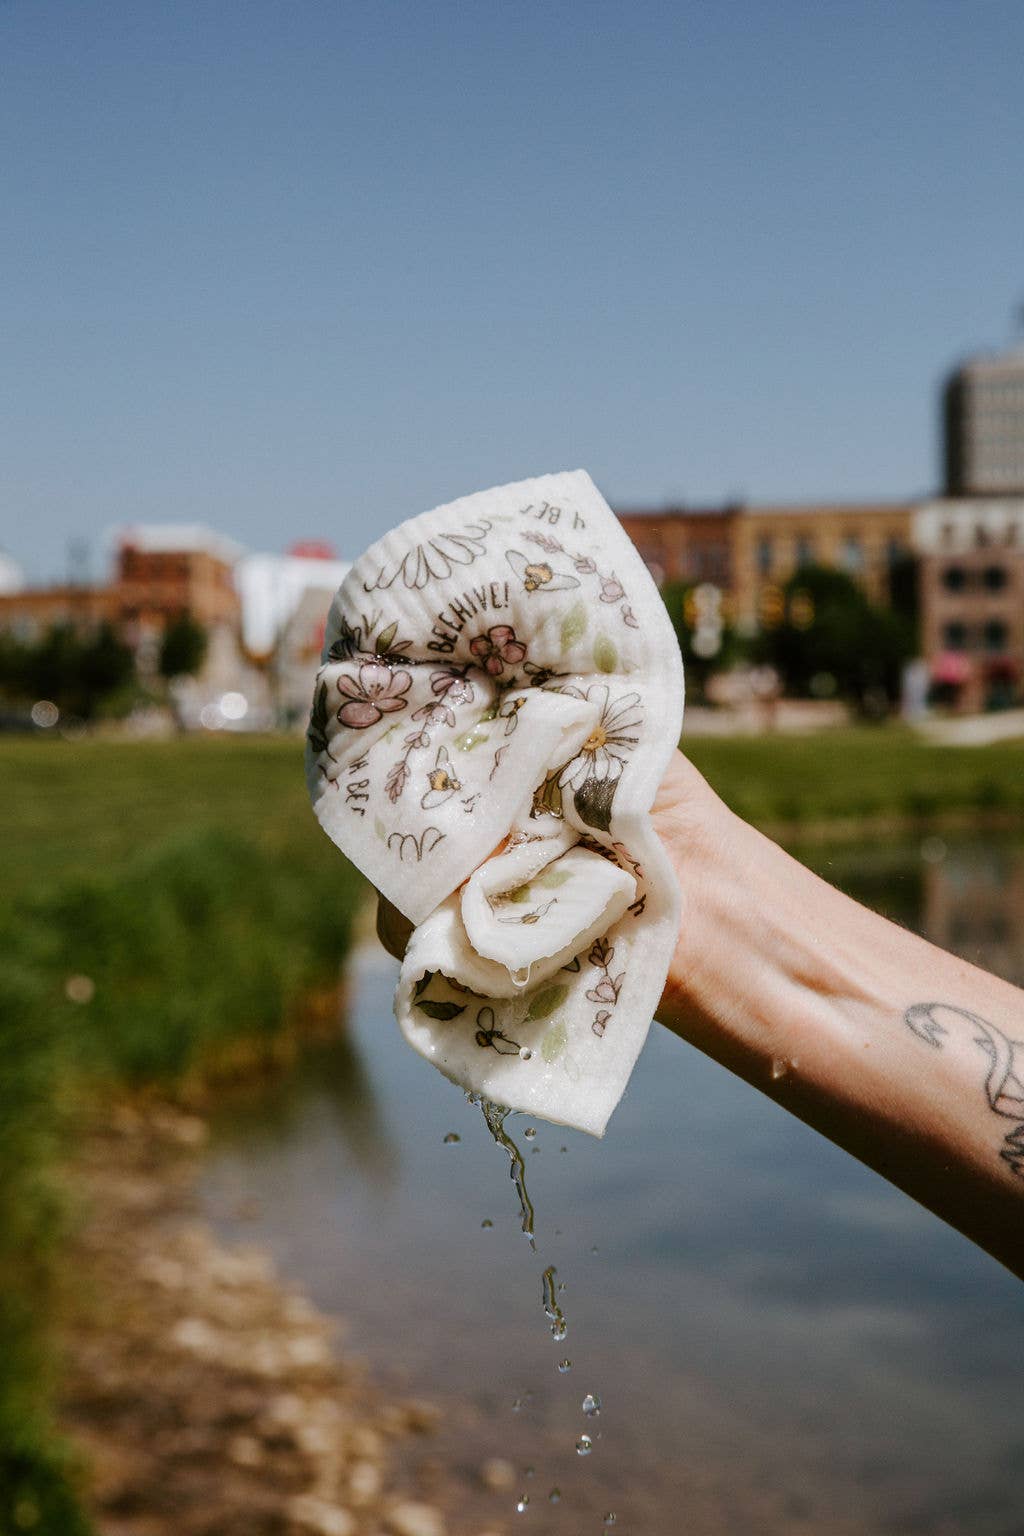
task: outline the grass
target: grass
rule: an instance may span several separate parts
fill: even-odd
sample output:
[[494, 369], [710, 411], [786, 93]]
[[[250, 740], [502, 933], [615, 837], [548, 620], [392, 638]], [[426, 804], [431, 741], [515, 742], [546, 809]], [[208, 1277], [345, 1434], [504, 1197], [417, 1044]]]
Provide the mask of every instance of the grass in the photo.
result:
[[748, 820], [762, 827], [812, 830], [816, 826], [879, 819], [894, 823], [932, 821], [979, 812], [1024, 813], [1024, 743], [1006, 743], [980, 748], [932, 746], [900, 726], [839, 729], [810, 736], [699, 738], [683, 744], [689, 756], [731, 807]]
[[75, 1123], [66, 1106], [129, 1085], [173, 1085], [193, 1075], [216, 1073], [238, 1058], [272, 1057], [310, 990], [335, 980], [363, 887], [356, 873], [318, 830], [307, 805], [296, 742], [186, 742], [158, 745], [16, 741], [0, 743], [0, 770], [5, 788], [3, 900], [0, 904], [0, 1046], [0, 1362], [0, 1536], [29, 1529], [41, 1536], [85, 1536], [90, 1529], [76, 1495], [76, 1468], [53, 1425], [49, 1406], [53, 1369], [46, 1323], [59, 1293], [61, 1244], [71, 1212], [57, 1173]]
[[[0, 1535], [31, 1529], [38, 1536], [85, 1536], [89, 1529], [75, 1498], [75, 1469], [53, 1427], [48, 1406], [51, 1372], [45, 1321], [58, 1282], [67, 1205], [55, 1172], [72, 1122], [63, 1107], [77, 1092], [156, 1082], [168, 1085], [229, 1062], [239, 1047], [271, 1054], [305, 995], [336, 974], [363, 886], [314, 823], [303, 786], [299, 744], [294, 740], [207, 737], [155, 742], [0, 740], [0, 780], [4, 787], [0, 994], [0, 1362]], [[823, 824], [869, 819], [928, 821], [983, 811], [1024, 813], [1024, 747], [1004, 744], [975, 750], [930, 747], [899, 728], [841, 730], [814, 737], [698, 739], [686, 744], [695, 763], [734, 809], [760, 826], [786, 826], [795, 838]], [[71, 977], [86, 978], [86, 1001], [67, 996]]]

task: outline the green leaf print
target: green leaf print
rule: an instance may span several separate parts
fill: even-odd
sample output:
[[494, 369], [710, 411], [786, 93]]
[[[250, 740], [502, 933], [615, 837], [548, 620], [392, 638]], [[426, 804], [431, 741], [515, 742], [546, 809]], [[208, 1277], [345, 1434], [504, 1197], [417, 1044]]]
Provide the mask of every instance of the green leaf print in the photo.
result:
[[618, 655], [615, 645], [606, 635], [599, 635], [595, 641], [593, 651], [594, 662], [599, 671], [607, 674], [615, 671], [618, 663]]
[[558, 1022], [547, 1031], [541, 1043], [541, 1054], [544, 1061], [549, 1064], [555, 1062], [561, 1054], [567, 1044], [567, 1031], [564, 1022]]
[[555, 985], [536, 994], [531, 1001], [527, 1014], [528, 1020], [539, 1020], [547, 1017], [564, 1002], [568, 994], [569, 989], [567, 985]]
[[398, 624], [394, 622], [381, 632], [377, 639], [375, 648], [378, 656], [385, 656], [391, 648], [397, 634]]
[[578, 601], [568, 610], [563, 618], [561, 626], [561, 646], [563, 653], [567, 651], [585, 634], [588, 623], [588, 616], [586, 608], [582, 601]]
[[447, 1021], [455, 1018], [465, 1011], [465, 1005], [459, 1005], [452, 1002], [444, 1002], [428, 1000], [417, 1001], [415, 1006], [429, 1017], [436, 1020]]
[[553, 889], [561, 887], [571, 878], [569, 871], [549, 868], [534, 878], [534, 883], [546, 889]]

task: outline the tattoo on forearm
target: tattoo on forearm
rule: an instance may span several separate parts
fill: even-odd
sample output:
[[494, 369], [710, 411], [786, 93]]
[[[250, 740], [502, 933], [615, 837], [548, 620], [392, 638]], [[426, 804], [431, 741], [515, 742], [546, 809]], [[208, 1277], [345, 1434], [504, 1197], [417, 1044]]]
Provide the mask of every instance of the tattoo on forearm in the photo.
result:
[[905, 1022], [916, 1036], [935, 1048], [942, 1049], [942, 1037], [957, 1024], [965, 1025], [974, 1031], [973, 1042], [988, 1058], [989, 1063], [984, 1086], [989, 1107], [995, 1114], [1017, 1123], [1004, 1137], [1000, 1155], [1015, 1175], [1024, 1179], [1024, 1042], [1012, 1040], [999, 1028], [970, 1011], [953, 1005], [933, 1002], [911, 1005], [904, 1015]]

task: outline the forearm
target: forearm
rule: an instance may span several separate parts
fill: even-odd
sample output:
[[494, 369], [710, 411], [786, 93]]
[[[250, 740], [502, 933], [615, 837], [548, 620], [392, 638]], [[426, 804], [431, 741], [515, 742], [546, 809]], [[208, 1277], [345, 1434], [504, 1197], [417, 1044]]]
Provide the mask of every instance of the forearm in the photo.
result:
[[661, 814], [658, 827], [676, 863], [683, 895], [680, 945], [659, 1015], [662, 1021], [925, 1204], [1024, 1277], [1024, 1085], [1024, 1045], [1014, 1050], [1014, 1036], [1024, 1037], [1024, 993], [900, 929], [836, 891], [730, 813], [703, 787], [679, 812]]

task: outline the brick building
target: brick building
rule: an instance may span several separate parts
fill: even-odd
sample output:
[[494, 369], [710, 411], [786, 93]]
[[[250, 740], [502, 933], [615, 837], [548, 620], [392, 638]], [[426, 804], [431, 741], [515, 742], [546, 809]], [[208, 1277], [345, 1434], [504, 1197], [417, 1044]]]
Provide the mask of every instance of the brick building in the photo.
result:
[[913, 541], [919, 556], [922, 652], [932, 663], [934, 676], [957, 691], [963, 708], [975, 708], [1016, 698], [1024, 675], [1024, 498], [1020, 497], [937, 499], [923, 504], [914, 512]]
[[106, 584], [60, 584], [0, 593], [0, 628], [25, 641], [35, 640], [52, 627], [67, 626], [84, 633], [93, 632], [100, 624], [108, 621], [136, 652], [152, 649], [171, 620], [187, 612], [208, 631], [239, 631], [240, 606], [232, 572], [240, 550], [228, 541], [200, 526], [149, 525], [124, 528], [118, 536], [112, 580]]
[[891, 600], [893, 570], [912, 557], [911, 538], [912, 505], [903, 503], [797, 504], [764, 505], [736, 504], [714, 509], [667, 508], [656, 512], [622, 511], [619, 515], [657, 581], [710, 582], [722, 589], [730, 617], [745, 632], [756, 630], [766, 589], [777, 588], [803, 565], [819, 564], [845, 570], [879, 604]]

